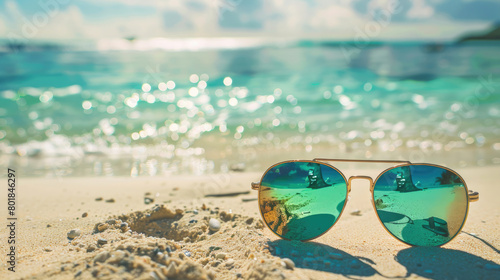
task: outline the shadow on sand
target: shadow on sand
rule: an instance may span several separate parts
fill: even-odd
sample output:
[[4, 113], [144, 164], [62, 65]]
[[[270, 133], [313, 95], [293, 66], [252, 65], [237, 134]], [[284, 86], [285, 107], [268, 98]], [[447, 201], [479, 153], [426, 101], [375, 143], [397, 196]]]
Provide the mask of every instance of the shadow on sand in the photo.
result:
[[[321, 243], [280, 240], [268, 242], [272, 250], [272, 254], [279, 257], [292, 259], [296, 267], [332, 273], [342, 275], [348, 278], [365, 277], [376, 275], [389, 279], [396, 279], [407, 278], [412, 274], [431, 279], [500, 279], [500, 264], [463, 251], [438, 247], [412, 247], [399, 251], [395, 260], [406, 268], [407, 272], [405, 276], [386, 277], [374, 268], [375, 262], [367, 258], [351, 255], [343, 251]], [[481, 240], [498, 254], [498, 250], [486, 241]]]
[[406, 267], [408, 277], [411, 273], [424, 277], [432, 279], [500, 279], [500, 265], [475, 255], [462, 251], [437, 247], [412, 247], [398, 252], [396, 259], [400, 264]]
[[268, 243], [273, 249], [273, 255], [283, 258], [289, 258], [293, 260], [296, 267], [334, 273], [343, 275], [347, 277], [358, 276], [368, 277], [379, 273], [371, 266], [375, 264], [371, 259], [353, 256], [343, 251], [339, 250], [327, 245], [314, 242], [305, 242], [281, 240], [276, 240]]

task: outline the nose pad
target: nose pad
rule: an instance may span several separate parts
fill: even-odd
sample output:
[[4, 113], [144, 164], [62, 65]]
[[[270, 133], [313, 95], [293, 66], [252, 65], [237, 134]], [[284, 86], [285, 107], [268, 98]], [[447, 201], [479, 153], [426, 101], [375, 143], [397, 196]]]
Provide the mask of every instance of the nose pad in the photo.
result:
[[370, 183], [370, 190], [373, 191], [373, 179], [371, 177], [362, 175], [356, 175], [358, 176], [353, 176], [349, 177], [347, 185], [348, 191], [349, 194], [351, 191], [351, 181], [355, 179], [361, 179], [368, 180]]
[[[373, 192], [373, 180], [371, 177], [362, 175], [356, 175], [358, 176], [353, 176], [349, 177], [347, 184], [348, 195], [350, 193], [351, 191], [351, 184], [352, 180], [357, 179], [361, 179], [368, 180], [370, 183], [370, 191]], [[349, 201], [351, 197], [350, 195], [347, 196], [346, 206]], [[371, 198], [371, 199], [373, 206], [374, 204], [373, 199], [373, 195]]]

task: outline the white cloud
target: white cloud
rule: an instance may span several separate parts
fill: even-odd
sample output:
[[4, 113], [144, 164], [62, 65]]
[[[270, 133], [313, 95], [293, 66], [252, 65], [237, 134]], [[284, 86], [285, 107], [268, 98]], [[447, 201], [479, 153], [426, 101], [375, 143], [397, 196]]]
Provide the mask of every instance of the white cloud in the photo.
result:
[[[300, 36], [311, 33], [322, 33], [335, 32], [335, 29], [344, 29], [361, 22], [361, 16], [348, 6], [346, 0], [335, 1], [317, 0], [312, 4], [304, 1], [267, 0], [262, 2], [263, 8], [252, 12], [242, 11], [237, 9], [242, 2], [251, 0], [199, 0], [189, 1], [181, 0], [159, 1], [129, 0], [108, 0], [107, 3], [114, 3], [132, 7], [154, 7], [154, 13], [146, 16], [129, 16], [125, 18], [115, 14], [108, 18], [96, 20], [90, 20], [88, 15], [83, 14], [77, 4], [62, 8], [43, 25], [33, 24], [33, 19], [21, 13], [16, 3], [8, 1], [6, 5], [14, 23], [9, 29], [19, 35], [28, 30], [31, 38], [89, 38], [93, 39], [114, 37], [115, 38], [134, 36], [145, 38], [149, 37], [170, 36], [190, 37], [197, 36], [222, 36], [240, 34], [263, 36], [271, 34], [287, 34], [291, 36]], [[219, 27], [219, 19], [226, 13], [239, 13], [238, 17], [243, 21], [257, 21], [262, 23], [263, 28], [259, 30], [241, 30], [227, 29]], [[170, 28], [165, 26], [164, 21], [169, 12], [178, 14], [180, 19], [176, 25]], [[102, 4], [102, 0], [86, 0], [91, 3]]]
[[[167, 36], [171, 35], [178, 36], [188, 35], [193, 36], [200, 36], [204, 33], [211, 32], [213, 33], [217, 23], [217, 15], [215, 11], [211, 14], [204, 13], [201, 11], [190, 11], [184, 6], [180, 9], [174, 10], [180, 13], [190, 13], [193, 17], [183, 17], [184, 25], [191, 26], [189, 34], [185, 34], [186, 30], [180, 29], [169, 30], [164, 28], [164, 16], [161, 9], [150, 15], [146, 16], [130, 16], [126, 18], [114, 15], [104, 19], [96, 20], [91, 20], [83, 14], [78, 6], [74, 5], [66, 7], [61, 7], [50, 15], [41, 10], [29, 15], [22, 14], [16, 3], [10, 1], [6, 3], [6, 7], [7, 20], [12, 23], [5, 28], [0, 29], [0, 37], [5, 37], [12, 33], [16, 34], [15, 37], [30, 39], [84, 39], [117, 38], [133, 36], [144, 37], [150, 37]], [[130, 1], [128, 2], [139, 4], [139, 2]]]
[[[4, 7], [0, 7], [0, 37], [6, 37], [9, 33], [22, 34], [26, 37], [41, 39], [90, 39], [136, 37], [140, 38], [163, 37], [209, 37], [226, 36], [293, 37], [305, 38], [312, 37], [353, 40], [359, 30], [372, 29], [377, 18], [373, 18], [373, 12], [383, 10], [393, 13], [389, 8], [394, 6], [395, 0], [376, 0], [366, 1], [367, 12], [362, 14], [353, 8], [350, 0], [312, 0], [308, 1], [276, 0], [261, 0], [259, 9], [238, 9], [238, 5], [249, 4], [244, 2], [253, 0], [170, 0], [166, 1], [128, 0], [82, 0], [82, 2], [70, 2], [69, 6], [62, 6], [44, 22], [41, 9], [33, 14], [24, 14], [15, 1], [6, 1]], [[420, 36], [424, 38], [437, 38], [455, 36], [468, 29], [466, 25], [448, 18], [445, 11], [435, 11], [429, 0], [415, 0], [406, 14], [409, 21], [391, 21], [378, 30], [373, 40], [393, 39]], [[141, 10], [143, 14], [135, 16], [131, 15], [124, 16], [116, 12], [107, 17], [96, 17], [83, 13], [81, 7], [85, 5], [99, 9], [107, 4], [122, 5], [132, 10], [137, 7], [150, 8]], [[257, 22], [263, 24], [261, 29], [238, 30], [219, 26], [220, 17], [230, 15], [225, 13], [238, 13], [237, 17], [243, 22]], [[173, 23], [165, 24], [169, 16], [178, 18]], [[150, 11], [146, 16], [143, 11]], [[38, 14], [38, 21], [33, 17]]]
[[[107, 2], [114, 2], [131, 6], [154, 7], [154, 12], [146, 16], [129, 16], [125, 18], [114, 15], [111, 17], [97, 21], [89, 21], [88, 19], [82, 24], [87, 31], [87, 37], [92, 38], [105, 38], [136, 37], [144, 38], [170, 36], [184, 37], [195, 36], [210, 36], [216, 34], [218, 30], [218, 18], [217, 11], [211, 5], [213, 0], [200, 0], [196, 1], [202, 9], [198, 10], [189, 6], [188, 2], [181, 0], [159, 1], [125, 0], [126, 1], [111, 0]], [[167, 16], [165, 13], [170, 11], [179, 14], [180, 21], [173, 28], [165, 27], [164, 21]], [[96, 0], [91, 0], [88, 2], [100, 2]]]
[[391, 8], [392, 7], [400, 5], [399, 1], [389, 0], [371, 0], [367, 5], [367, 7], [368, 11], [381, 10], [390, 10]]
[[307, 37], [316, 34], [328, 35], [335, 37], [340, 32], [341, 37], [346, 35], [353, 26], [358, 25], [367, 20], [367, 18], [359, 14], [347, 5], [341, 4], [346, 1], [338, 1], [318, 0], [311, 4], [303, 1], [290, 3], [290, 1], [277, 0], [265, 1], [263, 10], [265, 13], [262, 19], [264, 24], [264, 29], [267, 33], [305, 36]]
[[40, 38], [57, 38], [55, 39], [63, 38], [82, 38], [89, 37], [89, 31], [86, 25], [88, 24], [83, 15], [78, 7], [73, 5], [68, 7], [64, 10], [60, 10], [59, 12], [54, 14], [49, 20], [47, 24], [39, 27], [37, 37]]
[[412, 6], [409, 11], [408, 9], [407, 16], [410, 19], [426, 19], [432, 17], [434, 14], [434, 8], [428, 5], [425, 0], [415, 0], [413, 1], [412, 2]]
[[5, 5], [7, 17], [9, 23], [7, 29], [2, 32], [0, 30], [0, 36], [13, 37], [26, 40], [35, 39], [56, 39], [65, 38], [69, 39], [78, 38], [84, 38], [88, 36], [85, 24], [86, 24], [84, 17], [77, 6], [71, 6], [64, 9], [60, 6], [47, 12], [46, 10], [42, 9], [28, 15], [22, 13], [16, 3], [9, 1]]

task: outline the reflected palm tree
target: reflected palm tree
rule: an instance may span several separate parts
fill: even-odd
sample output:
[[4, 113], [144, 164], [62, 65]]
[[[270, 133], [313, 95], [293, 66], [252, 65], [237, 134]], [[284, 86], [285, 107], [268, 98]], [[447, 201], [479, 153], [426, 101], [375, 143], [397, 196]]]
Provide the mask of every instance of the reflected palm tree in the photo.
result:
[[418, 191], [422, 189], [417, 188], [413, 182], [410, 167], [408, 166], [402, 166], [404, 167], [400, 167], [401, 171], [397, 173], [396, 182], [397, 186], [396, 191], [405, 192]]
[[435, 182], [441, 184], [439, 185], [444, 185], [457, 183], [461, 183], [461, 181], [459, 177], [455, 174], [454, 173], [447, 170], [446, 170], [444, 171], [443, 171], [440, 177], [437, 177]]
[[319, 164], [311, 164], [308, 166], [312, 168], [308, 171], [308, 180], [309, 184], [308, 188], [311, 188], [316, 189], [325, 187], [332, 186], [331, 184], [327, 184], [323, 178], [321, 168]]

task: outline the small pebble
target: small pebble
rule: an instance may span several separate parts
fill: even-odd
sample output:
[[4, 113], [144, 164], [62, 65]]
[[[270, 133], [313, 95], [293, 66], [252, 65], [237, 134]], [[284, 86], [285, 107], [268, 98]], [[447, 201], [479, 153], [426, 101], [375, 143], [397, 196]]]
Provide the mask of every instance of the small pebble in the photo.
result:
[[53, 250], [49, 248], [44, 248], [44, 251], [46, 252], [50, 252]]
[[124, 251], [120, 250], [117, 250], [113, 252], [108, 260], [106, 260], [107, 263], [112, 264], [118, 264], [127, 256], [128, 252], [126, 254]]
[[221, 228], [221, 224], [217, 219], [211, 218], [209, 221], [209, 228], [211, 232], [216, 232]]
[[94, 199], [97, 201], [101, 201], [104, 199], [101, 197], [99, 197]]
[[199, 211], [195, 209], [196, 210], [193, 210], [194, 215], [195, 214], [198, 214], [199, 212]]
[[129, 229], [128, 224], [129, 223], [123, 222], [121, 223], [120, 224], [120, 229], [123, 231], [121, 232], [125, 232]]
[[99, 240], [98, 238], [97, 244], [102, 245], [107, 244], [107, 240], [102, 238], [100, 238]]
[[226, 253], [222, 252], [221, 252], [217, 254], [216, 257], [218, 259], [225, 259], [226, 257]]
[[245, 169], [245, 163], [238, 163], [234, 164], [231, 164], [229, 168], [229, 170], [236, 172], [243, 172]]
[[191, 257], [191, 252], [187, 251], [189, 250], [184, 250], [184, 255], [188, 257]]
[[357, 209], [353, 211], [349, 214], [356, 216], [361, 216], [362, 215], [361, 210]]
[[74, 229], [70, 230], [67, 234], [67, 236], [69, 239], [73, 239], [81, 235], [82, 231], [79, 229]]
[[215, 246], [210, 246], [209, 249], [210, 253], [212, 251], [223, 249], [221, 247]]
[[291, 259], [287, 258], [282, 258], [284, 259], [280, 259], [282, 260], [282, 264], [285, 264], [282, 266], [288, 269], [293, 270], [295, 268], [295, 264]]
[[144, 203], [146, 204], [150, 204], [154, 202], [154, 199], [147, 197], [144, 198]]
[[96, 250], [96, 246], [94, 244], [90, 244], [87, 248], [86, 252], [87, 251], [88, 252], [92, 252]]
[[114, 200], [116, 199], [113, 198], [105, 200], [105, 202], [109, 203], [113, 203], [116, 201]]
[[47, 226], [47, 228], [52, 227], [50, 224], [47, 224], [46, 228]]
[[78, 270], [74, 276], [75, 278], [81, 275], [82, 274], [82, 270], [79, 270], [79, 272]]
[[235, 262], [235, 260], [233, 259], [228, 259], [225, 264], [227, 265], [225, 266], [232, 266]]
[[108, 224], [104, 224], [102, 223], [98, 225], [97, 228], [99, 232], [102, 232], [106, 230], [107, 229], [109, 225]]
[[88, 216], [88, 214], [89, 213], [85, 212], [82, 214], [82, 218], [84, 218]]
[[108, 251], [104, 251], [99, 253], [94, 257], [94, 262], [104, 262], [111, 256], [109, 252]]

